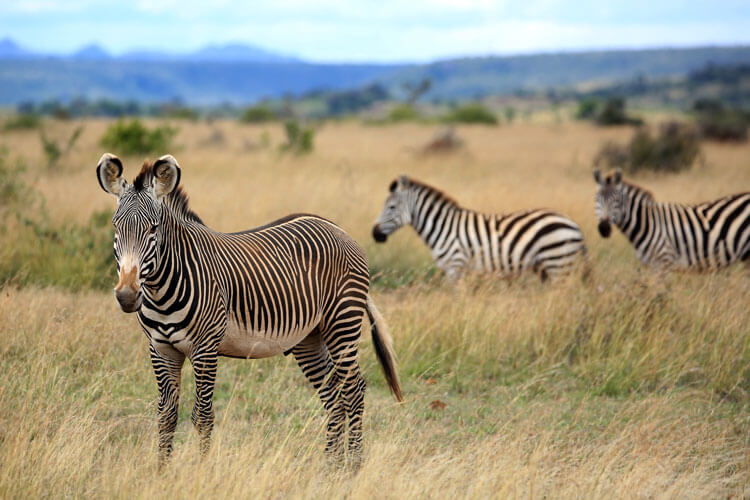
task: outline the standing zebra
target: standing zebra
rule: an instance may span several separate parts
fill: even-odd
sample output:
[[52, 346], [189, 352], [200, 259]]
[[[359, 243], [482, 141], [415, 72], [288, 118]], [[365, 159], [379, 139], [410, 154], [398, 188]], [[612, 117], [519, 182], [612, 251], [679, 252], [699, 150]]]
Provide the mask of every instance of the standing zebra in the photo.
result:
[[358, 349], [364, 313], [370, 318], [374, 346], [389, 385], [398, 400], [402, 400], [390, 336], [369, 295], [369, 273], [365, 255], [356, 242], [332, 222], [313, 215], [295, 214], [254, 230], [225, 234], [210, 230], [188, 206], [187, 196], [178, 185], [182, 173], [174, 157], [165, 155], [152, 164], [147, 162], [131, 185], [122, 177], [123, 165], [119, 158], [105, 153], [97, 166], [97, 178], [103, 190], [117, 197], [118, 206], [113, 217], [115, 231], [114, 248], [119, 278], [114, 294], [124, 312], [136, 312], [150, 344], [150, 353], [159, 391], [159, 457], [162, 466], [170, 454], [176, 425], [181, 371], [185, 356], [192, 362], [196, 383], [196, 399], [191, 418], [201, 438], [201, 453], [207, 452], [214, 421], [212, 403], [218, 356], [257, 358], [292, 353], [308, 380], [318, 392], [328, 415], [326, 452], [336, 460], [344, 458], [343, 428], [348, 418], [350, 456], [355, 466], [360, 462], [365, 385], [358, 363]]
[[616, 170], [603, 178], [598, 170], [594, 170], [594, 178], [598, 184], [596, 196], [596, 214], [599, 221], [598, 228], [601, 235], [606, 238], [611, 234], [611, 224], [617, 226], [633, 245], [639, 260], [644, 264], [663, 269], [680, 269], [702, 271], [718, 269], [737, 261], [750, 262], [750, 193], [733, 194], [713, 201], [691, 205], [656, 202], [651, 193], [642, 188], [623, 181], [621, 170]]
[[437, 189], [403, 175], [392, 182], [384, 207], [373, 228], [373, 237], [378, 242], [385, 242], [388, 236], [403, 225], [411, 224], [430, 249], [436, 264], [452, 280], [458, 279], [467, 268], [486, 273], [496, 273], [502, 276], [513, 276], [527, 270], [537, 272], [542, 280], [569, 273], [578, 256], [586, 254], [582, 233], [575, 222], [553, 211], [542, 209], [520, 211], [502, 215], [488, 215], [461, 207], [453, 200]]

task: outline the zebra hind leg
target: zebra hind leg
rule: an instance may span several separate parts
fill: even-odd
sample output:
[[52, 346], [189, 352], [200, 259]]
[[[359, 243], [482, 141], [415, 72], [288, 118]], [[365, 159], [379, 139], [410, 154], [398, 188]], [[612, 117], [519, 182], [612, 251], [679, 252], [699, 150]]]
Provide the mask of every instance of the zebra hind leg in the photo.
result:
[[212, 402], [216, 376], [218, 355], [213, 351], [201, 351], [192, 355], [190, 359], [194, 371], [196, 386], [196, 398], [191, 419], [200, 437], [200, 451], [202, 458], [206, 455], [210, 447], [211, 435], [214, 424], [214, 414]]
[[342, 380], [340, 397], [343, 401], [349, 425], [349, 435], [348, 450], [349, 464], [353, 470], [357, 470], [361, 464], [362, 456], [362, 421], [364, 410], [364, 398], [366, 387], [365, 381], [361, 374], [358, 359], [358, 349], [364, 315], [364, 311], [351, 308], [351, 300], [342, 300], [341, 311], [332, 323], [333, 327], [323, 334], [324, 341], [329, 351], [337, 379]]
[[156, 351], [152, 343], [150, 347], [150, 353], [152, 364], [156, 378], [159, 392], [158, 409], [159, 453], [159, 471], [164, 468], [173, 449], [173, 440], [178, 417], [179, 392], [182, 366], [184, 361], [184, 355], [177, 351], [165, 353]]
[[340, 384], [327, 349], [317, 328], [291, 350], [304, 375], [317, 391], [327, 413], [326, 446], [325, 450], [327, 458], [335, 465], [342, 465], [344, 456], [343, 439], [345, 416], [345, 409], [339, 396], [341, 389]]

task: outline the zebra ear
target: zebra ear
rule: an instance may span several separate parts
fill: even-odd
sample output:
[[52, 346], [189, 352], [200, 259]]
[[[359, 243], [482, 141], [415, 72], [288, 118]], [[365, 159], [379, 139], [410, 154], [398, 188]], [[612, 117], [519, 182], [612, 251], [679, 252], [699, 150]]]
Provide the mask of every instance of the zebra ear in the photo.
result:
[[122, 177], [123, 165], [120, 159], [116, 156], [110, 153], [106, 153], [100, 158], [96, 169], [98, 182], [104, 191], [119, 198], [127, 183]]
[[602, 182], [600, 169], [594, 169], [593, 172], [593, 176], [595, 180], [598, 184], [601, 184]]
[[614, 184], [620, 184], [622, 180], [622, 170], [618, 168], [614, 172], [613, 176], [613, 180]]
[[181, 170], [175, 158], [170, 155], [164, 155], [154, 163], [153, 170], [152, 189], [157, 199], [160, 200], [172, 192], [176, 188], [179, 183], [181, 175]]
[[397, 181], [398, 187], [403, 188], [407, 187], [409, 182], [408, 177], [404, 174], [402, 174], [398, 177]]

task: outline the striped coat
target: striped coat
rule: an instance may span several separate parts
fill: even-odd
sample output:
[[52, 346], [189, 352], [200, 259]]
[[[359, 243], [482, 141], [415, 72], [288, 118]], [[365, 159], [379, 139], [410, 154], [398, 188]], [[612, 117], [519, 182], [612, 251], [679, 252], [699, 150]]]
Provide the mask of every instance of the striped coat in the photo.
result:
[[401, 400], [400, 390], [390, 338], [383, 321], [369, 295], [369, 270], [363, 250], [352, 238], [330, 221], [313, 215], [295, 214], [254, 230], [226, 234], [209, 229], [189, 207], [186, 194], [178, 187], [181, 171], [175, 159], [167, 154], [153, 164], [147, 163], [131, 185], [122, 178], [122, 164], [118, 157], [104, 154], [96, 170], [101, 188], [119, 199], [113, 219], [115, 230], [115, 254], [120, 278], [114, 294], [124, 312], [136, 312], [148, 339], [159, 391], [159, 445], [162, 464], [170, 454], [176, 424], [181, 368], [186, 357], [193, 365], [196, 382], [196, 398], [192, 419], [201, 437], [201, 451], [207, 451], [214, 420], [212, 401], [218, 357], [259, 358], [292, 353], [303, 372], [318, 393], [328, 414], [326, 451], [338, 461], [343, 455], [342, 435], [348, 422], [350, 458], [358, 463], [361, 449], [365, 383], [359, 369], [358, 348], [364, 315], [373, 323], [372, 335], [376, 352], [392, 391]]
[[401, 176], [391, 184], [384, 207], [373, 228], [373, 238], [380, 243], [386, 241], [387, 237], [403, 225], [411, 225], [430, 249], [436, 265], [445, 272], [449, 279], [455, 280], [468, 270], [510, 277], [526, 271], [536, 272], [544, 280], [569, 273], [573, 265], [585, 252], [583, 237], [578, 225], [567, 217], [546, 209], [526, 210], [499, 215], [485, 214], [464, 208], [440, 191], [419, 181]]
[[605, 239], [611, 232], [611, 223], [619, 228], [634, 247], [638, 258], [642, 263], [657, 268], [703, 271], [716, 270], [738, 261], [750, 262], [750, 193], [742, 193], [726, 196], [716, 200], [692, 205], [656, 202], [651, 193], [642, 188], [624, 181], [621, 172], [619, 170], [602, 177], [599, 171], [594, 171], [594, 177], [598, 184], [596, 199], [596, 214], [599, 221], [598, 230]]

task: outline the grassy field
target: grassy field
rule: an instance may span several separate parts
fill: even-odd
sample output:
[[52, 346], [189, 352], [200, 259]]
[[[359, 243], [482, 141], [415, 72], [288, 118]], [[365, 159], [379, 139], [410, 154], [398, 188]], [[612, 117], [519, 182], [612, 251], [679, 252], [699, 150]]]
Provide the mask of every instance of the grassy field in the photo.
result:
[[[0, 289], [0, 497], [150, 498], [195, 496], [273, 498], [747, 498], [750, 494], [750, 321], [748, 269], [738, 266], [715, 275], [675, 275], [659, 279], [641, 267], [622, 235], [600, 240], [593, 212], [592, 158], [602, 141], [629, 138], [629, 129], [600, 129], [584, 124], [539, 120], [502, 127], [458, 127], [465, 149], [447, 156], [423, 157], [414, 153], [437, 129], [429, 125], [366, 126], [351, 122], [325, 124], [317, 133], [314, 152], [306, 156], [281, 156], [274, 147], [283, 140], [280, 125], [242, 126], [231, 122], [181, 123], [174, 151], [193, 208], [212, 229], [234, 231], [256, 226], [292, 212], [315, 212], [337, 222], [366, 247], [374, 277], [373, 295], [394, 337], [407, 402], [398, 405], [388, 393], [367, 333], [360, 354], [369, 386], [365, 414], [365, 461], [358, 475], [328, 469], [323, 458], [324, 414], [319, 402], [292, 359], [282, 357], [255, 361], [221, 359], [215, 398], [217, 425], [213, 446], [205, 462], [199, 461], [197, 436], [189, 422], [194, 388], [190, 367], [186, 365], [175, 454], [165, 474], [156, 474], [156, 389], [145, 340], [134, 317], [121, 312], [109, 290], [35, 284], [34, 271], [41, 265], [61, 273], [86, 273], [85, 265], [73, 268], [62, 254], [48, 254], [50, 262], [28, 263], [29, 277]], [[594, 273], [585, 283], [577, 276], [553, 286], [542, 286], [534, 276], [508, 283], [469, 279], [452, 288], [434, 272], [427, 250], [410, 229], [400, 231], [381, 247], [369, 235], [393, 177], [403, 172], [444, 189], [467, 207], [499, 212], [540, 205], [555, 208], [579, 222], [587, 239]], [[95, 212], [113, 212], [115, 201], [100, 190], [93, 173], [107, 121], [87, 120], [81, 140], [56, 168], [47, 168], [36, 131], [7, 132], [0, 138], [12, 159], [21, 158], [26, 166], [24, 178], [47, 208], [50, 225], [86, 224]], [[750, 146], [705, 145], [705, 164], [679, 176], [644, 175], [634, 180], [650, 188], [658, 199], [697, 201], [750, 188]], [[45, 246], [10, 218], [0, 246], [0, 260], [11, 250]], [[48, 136], [67, 137], [78, 123], [49, 122]], [[127, 178], [135, 176], [143, 158], [125, 158]], [[262, 147], [266, 133], [272, 147]], [[109, 268], [114, 286], [114, 258]]]

